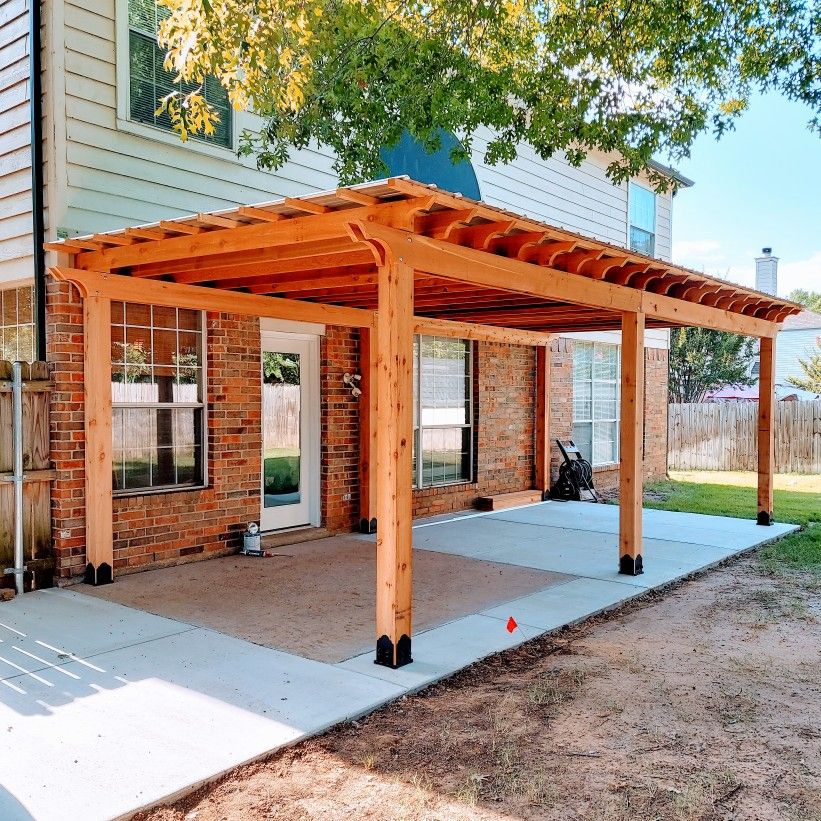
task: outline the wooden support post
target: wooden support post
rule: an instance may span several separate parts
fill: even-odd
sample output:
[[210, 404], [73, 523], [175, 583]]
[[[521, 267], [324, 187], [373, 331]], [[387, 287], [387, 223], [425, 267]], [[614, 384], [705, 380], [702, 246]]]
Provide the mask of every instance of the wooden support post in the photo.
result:
[[547, 500], [550, 488], [551, 476], [549, 419], [550, 367], [550, 351], [549, 346], [538, 346], [536, 350], [536, 387], [535, 412], [535, 488], [542, 492], [542, 498]]
[[760, 340], [759, 398], [758, 417], [758, 503], [757, 524], [762, 525], [771, 525], [773, 521], [774, 424], [775, 396], [775, 347], [776, 341], [774, 337], [765, 337]]
[[359, 438], [360, 444], [359, 469], [360, 533], [375, 533], [377, 528], [376, 507], [376, 465], [377, 443], [376, 437], [378, 384], [377, 365], [378, 346], [376, 329], [362, 328], [360, 332], [359, 353], [360, 357], [361, 391], [359, 417]]
[[84, 301], [84, 366], [85, 448], [86, 550], [87, 564], [84, 581], [94, 585], [110, 583], [113, 579], [113, 513], [112, 490], [112, 417], [110, 352], [111, 348], [111, 308], [109, 298], [88, 296]]
[[412, 607], [412, 536], [413, 344], [413, 270], [402, 262], [390, 256], [378, 268], [378, 352], [377, 389], [379, 398], [377, 412], [377, 471], [376, 492], [378, 525], [376, 570], [377, 580], [376, 603], [376, 663], [395, 668], [411, 663]]
[[642, 538], [644, 399], [645, 319], [644, 313], [624, 313], [622, 317], [620, 454], [620, 502], [619, 573], [634, 576], [643, 573]]

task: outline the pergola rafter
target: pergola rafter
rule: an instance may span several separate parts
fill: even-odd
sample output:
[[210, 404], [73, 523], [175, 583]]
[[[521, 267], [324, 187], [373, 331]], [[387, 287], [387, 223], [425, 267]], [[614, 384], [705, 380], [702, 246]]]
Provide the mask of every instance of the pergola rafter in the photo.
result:
[[620, 573], [641, 573], [643, 563], [641, 530], [644, 342], [646, 328], [695, 325], [762, 338], [762, 398], [759, 425], [759, 523], [772, 520], [772, 406], [774, 341], [780, 321], [801, 308], [792, 303], [399, 177], [309, 196], [192, 215], [46, 245], [61, 256], [53, 276], [77, 285], [84, 299], [86, 331], [86, 421], [87, 545], [90, 581], [110, 581], [112, 555], [110, 437], [110, 366], [105, 339], [112, 299], [359, 328], [364, 397], [360, 417], [361, 523], [370, 533], [377, 526], [377, 661], [395, 667], [411, 661], [411, 541], [412, 335], [421, 333], [537, 347], [537, 419], [534, 474], [543, 492], [549, 484], [549, 445], [546, 416], [551, 365], [545, 347], [556, 332], [614, 330], [622, 331]]

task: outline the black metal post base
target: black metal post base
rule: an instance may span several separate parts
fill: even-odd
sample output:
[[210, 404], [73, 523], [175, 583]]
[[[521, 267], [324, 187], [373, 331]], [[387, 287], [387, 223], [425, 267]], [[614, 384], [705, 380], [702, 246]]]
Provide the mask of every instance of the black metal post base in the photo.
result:
[[543, 502], [546, 501], [550, 500], [551, 496], [550, 495], [550, 488], [543, 490], [541, 494], [541, 498]]
[[113, 583], [113, 576], [112, 567], [107, 563], [102, 563], [96, 568], [90, 563], [88, 563], [84, 574], [84, 583], [96, 586]]
[[635, 559], [631, 556], [627, 555], [623, 555], [620, 557], [619, 568], [619, 574], [633, 576], [637, 576], [643, 574], [643, 560], [641, 555], [636, 556]]
[[413, 660], [411, 654], [411, 640], [408, 635], [403, 634], [398, 641], [396, 647], [396, 661], [394, 664], [394, 645], [390, 638], [386, 635], [381, 636], [377, 641], [376, 648], [376, 657], [373, 663], [395, 669], [410, 664]]
[[364, 518], [360, 519], [359, 528], [360, 532], [366, 534], [373, 534], [377, 532], [377, 520], [375, 517], [370, 519]]
[[774, 521], [772, 512], [763, 511], [759, 511], [757, 517], [757, 525], [768, 526], [772, 525]]

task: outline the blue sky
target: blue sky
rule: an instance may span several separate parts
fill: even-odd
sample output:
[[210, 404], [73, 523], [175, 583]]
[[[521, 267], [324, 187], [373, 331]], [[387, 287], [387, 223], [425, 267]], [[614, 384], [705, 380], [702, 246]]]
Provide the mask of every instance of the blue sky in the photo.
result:
[[785, 296], [795, 288], [821, 291], [821, 138], [808, 131], [809, 109], [773, 95], [755, 97], [749, 109], [737, 122], [736, 130], [718, 140], [706, 133], [695, 142], [690, 160], [678, 163], [679, 171], [696, 182], [692, 188], [680, 190], [675, 199], [673, 213], [673, 260], [680, 264], [746, 285], [754, 286], [754, 257], [767, 245], [779, 259], [779, 294]]

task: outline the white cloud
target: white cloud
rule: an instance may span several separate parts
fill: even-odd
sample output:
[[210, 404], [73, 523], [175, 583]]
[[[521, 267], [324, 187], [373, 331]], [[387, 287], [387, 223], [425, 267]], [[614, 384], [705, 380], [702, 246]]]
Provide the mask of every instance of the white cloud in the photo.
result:
[[[678, 264], [726, 280], [750, 287], [755, 286], [755, 269], [754, 258], [760, 253], [757, 249], [751, 250], [741, 258], [731, 258], [724, 250], [719, 240], [687, 240], [675, 242], [673, 248], [673, 260]], [[779, 259], [778, 280], [779, 295], [784, 296], [797, 289], [821, 292], [821, 251], [816, 251], [807, 259], [799, 260]]]

